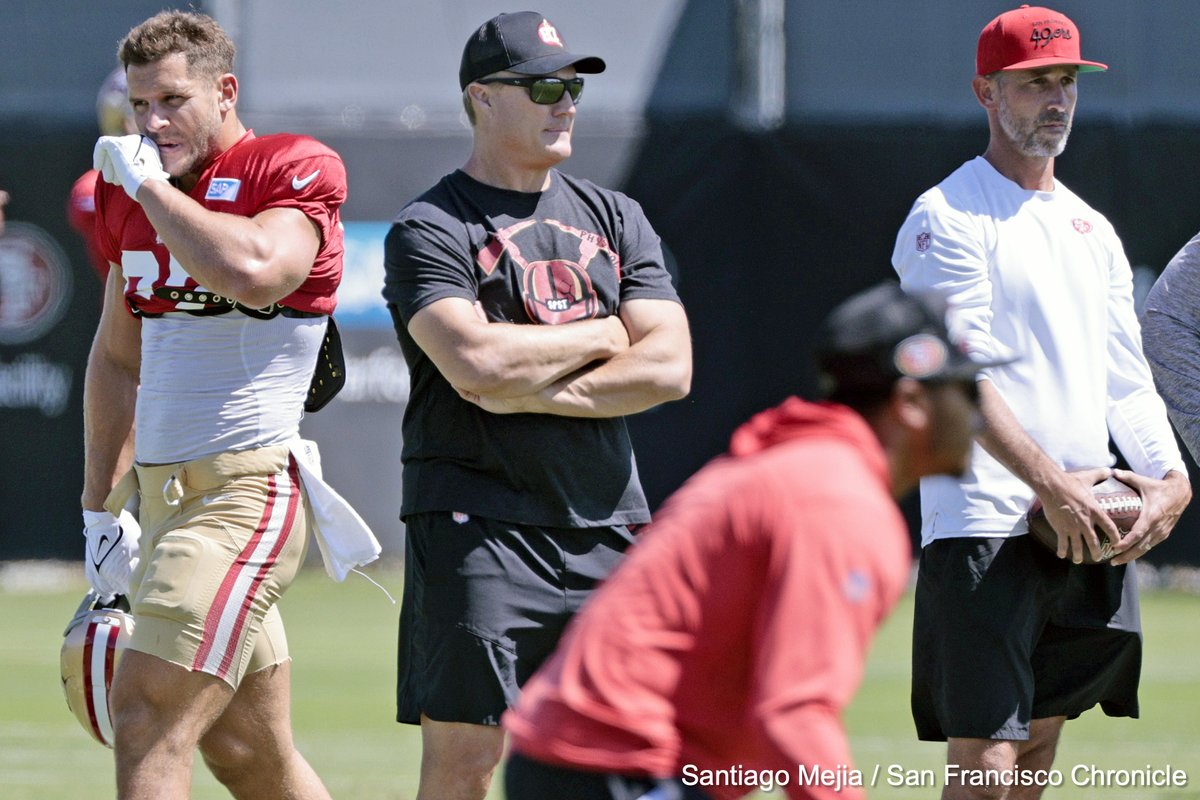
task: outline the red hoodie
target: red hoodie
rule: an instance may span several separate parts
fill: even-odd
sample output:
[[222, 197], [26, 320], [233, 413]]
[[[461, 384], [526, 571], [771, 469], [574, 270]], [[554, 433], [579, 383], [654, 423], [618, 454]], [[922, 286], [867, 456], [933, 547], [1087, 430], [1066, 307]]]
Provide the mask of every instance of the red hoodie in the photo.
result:
[[792, 399], [757, 415], [735, 432], [729, 452], [706, 465], [669, 499], [617, 571], [585, 605], [550, 660], [525, 686], [519, 703], [503, 718], [515, 751], [546, 763], [594, 771], [682, 778], [716, 798], [737, 798], [758, 788], [761, 770], [783, 770], [773, 781], [791, 797], [849, 800], [863, 797], [855, 778], [840, 714], [859, 684], [870, 639], [905, 587], [910, 565], [910, 545], [903, 519], [890, 495], [886, 457], [863, 418], [844, 407]]

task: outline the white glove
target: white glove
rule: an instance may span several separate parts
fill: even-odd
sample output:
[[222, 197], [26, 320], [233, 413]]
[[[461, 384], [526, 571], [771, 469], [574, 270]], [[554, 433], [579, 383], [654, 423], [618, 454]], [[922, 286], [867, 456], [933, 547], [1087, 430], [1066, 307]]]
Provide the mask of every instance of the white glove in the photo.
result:
[[103, 136], [98, 139], [93, 154], [93, 165], [107, 182], [122, 186], [130, 197], [136, 200], [137, 191], [144, 182], [151, 179], [168, 180], [170, 176], [163, 168], [158, 147], [150, 138], [140, 135], [133, 134], [120, 136]]
[[107, 511], [94, 511], [84, 510], [85, 562], [85, 574], [92, 588], [102, 597], [128, 593], [131, 574], [139, 562], [138, 547], [141, 532], [138, 523], [127, 510], [122, 510], [118, 518]]

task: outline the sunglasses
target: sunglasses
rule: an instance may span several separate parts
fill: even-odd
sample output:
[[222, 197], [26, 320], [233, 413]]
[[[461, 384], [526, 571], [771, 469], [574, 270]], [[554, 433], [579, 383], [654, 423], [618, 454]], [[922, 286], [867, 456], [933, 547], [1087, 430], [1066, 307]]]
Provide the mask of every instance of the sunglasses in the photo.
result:
[[584, 84], [584, 79], [580, 77], [565, 79], [553, 77], [530, 77], [526, 78], [506, 77], [482, 78], [474, 82], [481, 84], [499, 83], [524, 87], [528, 90], [531, 99], [535, 104], [551, 105], [560, 101], [565, 93], [569, 92], [573, 102], [578, 103], [582, 93]]

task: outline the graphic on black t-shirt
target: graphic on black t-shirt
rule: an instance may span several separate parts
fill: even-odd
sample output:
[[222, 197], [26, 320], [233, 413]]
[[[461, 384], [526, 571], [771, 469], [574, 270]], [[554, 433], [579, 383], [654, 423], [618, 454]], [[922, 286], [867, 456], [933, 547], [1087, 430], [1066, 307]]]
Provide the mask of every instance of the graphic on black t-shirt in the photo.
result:
[[[543, 324], [559, 324], [596, 317], [600, 307], [592, 282], [587, 272], [588, 266], [597, 255], [602, 253], [619, 277], [620, 271], [620, 257], [603, 236], [574, 227], [553, 219], [528, 219], [494, 232], [485, 247], [478, 252], [477, 263], [485, 274], [491, 274], [502, 255], [507, 254], [523, 273], [521, 290], [526, 312], [532, 321]], [[561, 258], [531, 262], [525, 259], [516, 240], [520, 233], [538, 225], [550, 226], [579, 240], [579, 258], [576, 262]]]

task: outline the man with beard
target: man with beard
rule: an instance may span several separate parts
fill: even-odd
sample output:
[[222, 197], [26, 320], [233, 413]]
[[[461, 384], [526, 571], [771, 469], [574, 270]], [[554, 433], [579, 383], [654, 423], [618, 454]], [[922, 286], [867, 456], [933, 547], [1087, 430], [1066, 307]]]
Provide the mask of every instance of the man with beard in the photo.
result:
[[[198, 747], [208, 768], [236, 797], [328, 799], [324, 785], [293, 744], [290, 719], [290, 664], [278, 601], [302, 565], [309, 529], [320, 533], [330, 494], [303, 458], [297, 433], [341, 279], [343, 250], [340, 208], [347, 194], [345, 169], [337, 153], [311, 138], [287, 134], [256, 137], [238, 117], [239, 81], [233, 73], [234, 44], [214, 20], [202, 14], [166, 10], [133, 28], [119, 46], [133, 117], [142, 135], [102, 136], [95, 147], [97, 238], [110, 265], [103, 311], [90, 355], [84, 391], [86, 575], [98, 595], [127, 594], [136, 625], [112, 685], [117, 795], [120, 799], [189, 797], [194, 752]], [[132, 497], [138, 519], [126, 508]]]
[[[621, 800], [625, 799], [725, 800], [776, 787], [794, 800], [862, 800], [841, 715], [857, 688], [873, 634], [908, 584], [912, 549], [896, 500], [915, 488], [922, 475], [963, 473], [978, 424], [977, 374], [982, 365], [959, 352], [944, 326], [944, 308], [904, 293], [894, 281], [858, 293], [833, 310], [817, 334], [817, 361], [826, 402], [807, 402], [795, 396], [759, 413], [734, 432], [727, 452], [708, 463], [667, 500], [628, 557], [587, 603], [546, 665], [531, 679], [516, 706], [503, 717], [513, 742], [505, 776], [508, 800]], [[841, 770], [844, 782], [815, 778]]]
[[[892, 261], [907, 291], [941, 293], [952, 307], [952, 330], [976, 358], [990, 362], [1012, 352], [1021, 360], [986, 370], [980, 388], [985, 427], [963, 478], [934, 477], [921, 480], [922, 544], [914, 624], [913, 714], [921, 740], [948, 741], [948, 764], [960, 765], [959, 779], [948, 778], [942, 798], [1037, 798], [1045, 787], [1024, 778], [1051, 767], [1062, 725], [1098, 703], [1111, 716], [1136, 716], [1141, 644], [1134, 570], [1126, 566], [1167, 537], [1192, 495], [1180, 454], [1141, 350], [1129, 264], [1111, 224], [1054, 178], [1054, 159], [1065, 147], [1077, 98], [1077, 74], [1107, 67], [1080, 57], [1080, 35], [1072, 20], [1051, 9], [1024, 6], [998, 16], [981, 31], [974, 94], [989, 116], [988, 149], [918, 199], [899, 233]], [[1112, 474], [1139, 491], [1144, 504], [1140, 519], [1123, 539], [1094, 498], [1089, 487]], [[1036, 496], [1058, 535], [1057, 554], [1028, 537], [1025, 513]], [[1116, 543], [1110, 567], [1081, 566], [1083, 547], [1099, 558], [1098, 529]], [[971, 786], [966, 769], [997, 770], [1015, 780]], [[1111, 470], [1110, 435], [1133, 470]]]

